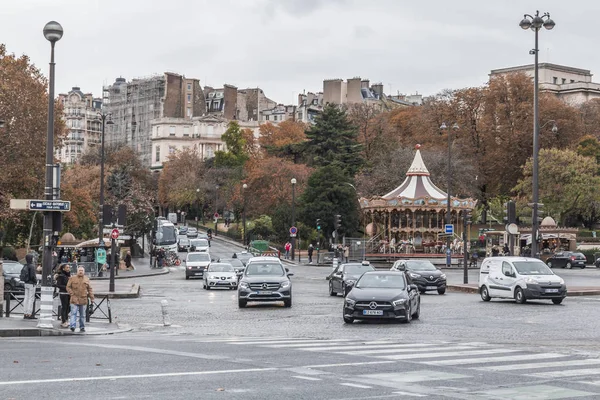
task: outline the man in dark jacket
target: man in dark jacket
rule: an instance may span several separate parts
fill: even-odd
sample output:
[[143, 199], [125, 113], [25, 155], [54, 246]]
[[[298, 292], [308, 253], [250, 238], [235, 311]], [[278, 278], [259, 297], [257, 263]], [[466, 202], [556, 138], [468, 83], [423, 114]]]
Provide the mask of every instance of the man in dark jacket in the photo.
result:
[[35, 292], [37, 283], [36, 268], [33, 263], [33, 254], [27, 254], [25, 258], [26, 262], [23, 268], [21, 275], [25, 288], [24, 303], [24, 319], [35, 319], [34, 312]]
[[70, 266], [67, 264], [63, 264], [59, 266], [55, 279], [56, 282], [55, 285], [58, 290], [61, 303], [61, 327], [65, 328], [69, 327], [68, 318], [70, 307], [70, 296], [67, 290], [67, 284], [69, 280], [70, 276]]

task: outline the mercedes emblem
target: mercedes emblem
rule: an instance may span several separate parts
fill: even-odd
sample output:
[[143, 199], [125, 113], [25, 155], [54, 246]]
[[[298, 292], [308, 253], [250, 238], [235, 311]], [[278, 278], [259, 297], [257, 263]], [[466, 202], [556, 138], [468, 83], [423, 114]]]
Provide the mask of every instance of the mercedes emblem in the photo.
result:
[[263, 283], [262, 288], [263, 289], [267, 289], [268, 288], [268, 284], [267, 283]]
[[369, 307], [370, 309], [375, 310], [377, 307], [378, 306], [376, 302], [372, 301], [374, 302], [370, 302]]

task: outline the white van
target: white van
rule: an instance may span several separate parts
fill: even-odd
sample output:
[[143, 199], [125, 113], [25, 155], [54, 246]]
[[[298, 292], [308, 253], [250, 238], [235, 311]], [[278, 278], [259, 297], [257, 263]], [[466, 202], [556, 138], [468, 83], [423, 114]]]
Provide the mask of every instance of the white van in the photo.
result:
[[540, 259], [521, 257], [488, 257], [483, 260], [480, 270], [479, 283], [479, 292], [483, 301], [489, 301], [493, 298], [514, 298], [516, 302], [520, 304], [524, 303], [529, 299], [551, 299], [554, 304], [560, 304], [567, 295], [567, 290], [564, 280], [558, 276], [544, 263]]

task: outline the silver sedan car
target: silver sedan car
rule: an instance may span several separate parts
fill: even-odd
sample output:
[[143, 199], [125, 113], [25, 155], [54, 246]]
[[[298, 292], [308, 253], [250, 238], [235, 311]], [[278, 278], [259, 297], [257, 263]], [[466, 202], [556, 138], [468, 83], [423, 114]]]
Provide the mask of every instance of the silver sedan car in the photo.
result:
[[204, 289], [209, 290], [213, 288], [222, 287], [227, 288], [232, 290], [237, 289], [238, 282], [237, 273], [231, 264], [225, 263], [211, 263], [204, 276]]

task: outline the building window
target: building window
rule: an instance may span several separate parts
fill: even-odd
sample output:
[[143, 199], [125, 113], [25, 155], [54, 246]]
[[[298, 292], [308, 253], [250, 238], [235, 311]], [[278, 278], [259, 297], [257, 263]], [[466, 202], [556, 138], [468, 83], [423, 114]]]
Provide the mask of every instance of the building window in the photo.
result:
[[160, 146], [156, 146], [155, 151], [155, 162], [160, 162]]
[[302, 121], [303, 119], [303, 114], [304, 113], [300, 112], [298, 114], [298, 120]]
[[191, 85], [189, 82], [187, 85], [187, 89], [188, 91], [191, 90]]
[[572, 79], [571, 78], [570, 83], [575, 83], [575, 81], [576, 80]]
[[185, 126], [183, 129], [183, 136], [189, 136], [190, 131], [190, 127], [189, 126]]
[[156, 136], [159, 137], [161, 136], [161, 128], [162, 127], [158, 126], [156, 128]]
[[190, 103], [191, 103], [191, 94], [187, 94], [187, 102]]
[[169, 135], [171, 136], [175, 136], [176, 131], [176, 127], [174, 126], [170, 126], [169, 129]]
[[189, 106], [187, 109], [187, 116], [190, 117], [192, 116], [192, 110]]
[[265, 120], [269, 121], [270, 117], [271, 116], [267, 115], [265, 116]]
[[276, 115], [274, 115], [274, 121], [278, 121], [278, 116]]
[[557, 77], [553, 77], [553, 84], [557, 84], [558, 78]]
[[213, 125], [209, 125], [208, 127], [207, 125], [207, 134], [208, 136], [212, 136], [214, 133], [214, 127]]
[[174, 146], [169, 146], [169, 154], [172, 154], [176, 152], [176, 147]]
[[562, 84], [565, 84], [566, 82], [566, 78], [562, 78]]
[[199, 127], [198, 125], [194, 125], [193, 127], [193, 131], [194, 135], [198, 135], [199, 131]]

